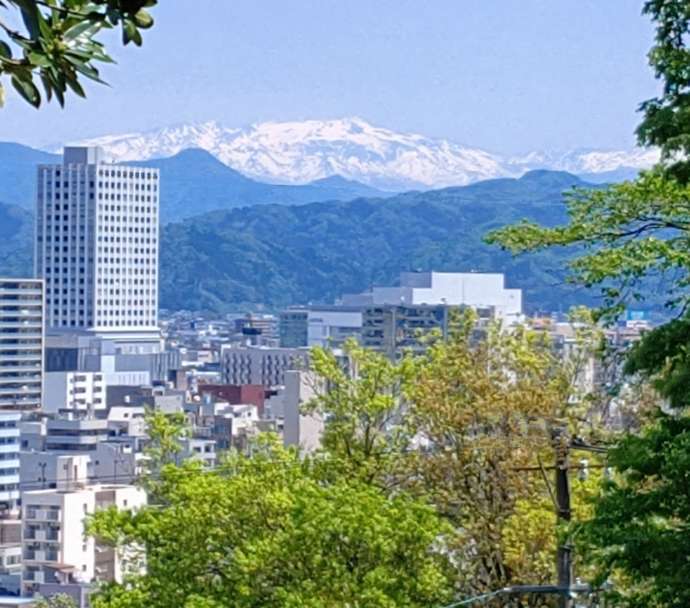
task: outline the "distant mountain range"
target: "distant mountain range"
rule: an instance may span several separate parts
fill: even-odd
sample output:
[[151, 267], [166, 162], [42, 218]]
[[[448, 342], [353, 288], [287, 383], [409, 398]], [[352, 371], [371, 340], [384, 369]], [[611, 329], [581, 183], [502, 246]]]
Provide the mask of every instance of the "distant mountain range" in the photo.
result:
[[534, 152], [520, 156], [501, 156], [477, 148], [415, 134], [397, 132], [372, 125], [359, 117], [333, 120], [292, 122], [267, 122], [240, 129], [224, 127], [216, 122], [175, 126], [147, 132], [104, 136], [76, 143], [103, 146], [116, 161], [128, 161], [172, 156], [188, 148], [203, 148], [228, 166], [248, 177], [269, 183], [304, 184], [336, 175], [380, 189], [399, 191], [457, 186], [498, 177], [517, 177], [531, 170], [547, 168], [595, 178], [599, 174], [608, 174], [607, 180], [634, 175], [638, 169], [650, 167], [659, 158], [655, 150], [576, 150], [563, 153]]
[[519, 178], [490, 180], [463, 187], [402, 194], [388, 199], [370, 199], [291, 206], [263, 205], [210, 213], [195, 217], [192, 221], [168, 224], [162, 232], [161, 305], [170, 308], [210, 309], [220, 311], [238, 310], [246, 303], [262, 303], [270, 307], [312, 302], [331, 302], [343, 293], [362, 291], [374, 285], [394, 284], [401, 270], [490, 271], [505, 272], [510, 286], [523, 288], [529, 310], [567, 310], [570, 304], [591, 302], [591, 293], [574, 290], [564, 283], [566, 251], [549, 251], [516, 259], [496, 247], [486, 245], [482, 239], [488, 231], [527, 217], [551, 225], [566, 220], [562, 192], [572, 187], [588, 185], [568, 173], [536, 171]]
[[[526, 218], [553, 225], [566, 219], [562, 191], [587, 184], [571, 174], [536, 170], [518, 179], [506, 178], [480, 182], [468, 186], [402, 194], [389, 198], [362, 198], [345, 202], [334, 201], [291, 206], [271, 204], [249, 206], [207, 213], [163, 226], [161, 237], [161, 306], [170, 309], [233, 311], [259, 304], [272, 308], [307, 302], [330, 302], [343, 293], [362, 291], [374, 284], [392, 284], [401, 270], [492, 271], [505, 272], [510, 287], [522, 287], [528, 310], [566, 310], [571, 304], [591, 302], [592, 293], [567, 286], [563, 279], [568, 252], [551, 250], [515, 259], [498, 248], [485, 245], [482, 239], [489, 230]], [[32, 215], [19, 207], [0, 204], [0, 274], [30, 274]]]
[[[393, 195], [338, 176], [321, 179], [305, 185], [278, 185], [262, 183], [246, 177], [222, 163], [209, 153], [200, 149], [185, 149], [170, 157], [132, 163], [158, 167], [161, 173], [161, 214], [164, 222], [180, 220], [203, 212], [249, 205], [270, 203], [283, 204], [299, 204], [329, 200], [349, 200], [359, 197], [383, 197]], [[0, 201], [15, 204], [32, 211], [35, 203], [37, 164], [60, 162], [61, 157], [14, 143], [0, 143]]]
[[[481, 240], [489, 230], [526, 218], [553, 225], [566, 219], [562, 193], [574, 186], [626, 179], [655, 161], [654, 152], [577, 152], [561, 155], [532, 154], [518, 159], [507, 159], [442, 141], [375, 128], [358, 119], [296, 123], [267, 123], [242, 130], [228, 130], [213, 124], [173, 128], [142, 135], [112, 136], [91, 142], [105, 145], [114, 160], [154, 166], [161, 170], [161, 307], [227, 311], [258, 304], [274, 307], [311, 302], [330, 302], [341, 294], [393, 282], [401, 269], [504, 271], [511, 286], [524, 288], [528, 309], [566, 310], [570, 304], [587, 302], [591, 295], [584, 291], [574, 292], [562, 282], [568, 252], [548, 251], [515, 259]], [[60, 156], [13, 143], [0, 143], [0, 275], [30, 274], [36, 165], [60, 161]], [[572, 167], [587, 180], [568, 172], [527, 169], [542, 164]], [[430, 185], [460, 182], [468, 185], [429, 190]], [[396, 194], [384, 188], [418, 187], [417, 191]]]

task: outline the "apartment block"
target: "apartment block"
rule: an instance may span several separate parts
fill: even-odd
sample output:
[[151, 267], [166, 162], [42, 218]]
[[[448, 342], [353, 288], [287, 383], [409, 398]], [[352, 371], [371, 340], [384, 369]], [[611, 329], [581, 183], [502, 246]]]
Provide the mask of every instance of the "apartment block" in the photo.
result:
[[22, 591], [26, 596], [35, 593], [41, 584], [88, 584], [103, 581], [123, 581], [123, 563], [120, 555], [108, 547], [97, 545], [94, 539], [85, 535], [84, 524], [85, 518], [97, 511], [114, 505], [121, 509], [137, 509], [146, 504], [146, 497], [144, 491], [133, 486], [103, 484], [63, 490], [57, 489], [33, 490], [22, 493]]
[[103, 372], [96, 372], [74, 371], [70, 372], [50, 372], [45, 374], [45, 393], [43, 411], [47, 413], [57, 413], [62, 410], [81, 411], [93, 411], [106, 409], [106, 385]]
[[[382, 353], [392, 359], [400, 358], [406, 351], [415, 354], [423, 353], [428, 348], [428, 340], [435, 336], [448, 337], [449, 325], [453, 313], [463, 307], [440, 305], [381, 305], [365, 307], [363, 314], [363, 325], [361, 343], [365, 347]], [[479, 317], [478, 326], [496, 316], [493, 308], [475, 309]]]
[[0, 519], [16, 513], [18, 509], [20, 472], [19, 460], [20, 442], [20, 423], [23, 412], [35, 411], [41, 408], [43, 393], [43, 347], [44, 331], [43, 282], [35, 279], [24, 279], [2, 278], [0, 282]]
[[94, 452], [100, 443], [107, 441], [109, 436], [108, 421], [104, 419], [82, 418], [59, 418], [47, 421], [45, 446], [47, 451], [51, 451], [63, 453], [82, 452]]
[[290, 348], [281, 348], [224, 346], [221, 351], [221, 370], [223, 383], [236, 385], [253, 384], [259, 384], [267, 387], [283, 385], [286, 371], [292, 369], [303, 369], [308, 367], [308, 349]]
[[14, 279], [0, 278], [0, 412], [9, 411], [28, 411], [41, 408], [44, 335], [43, 281], [31, 279]]

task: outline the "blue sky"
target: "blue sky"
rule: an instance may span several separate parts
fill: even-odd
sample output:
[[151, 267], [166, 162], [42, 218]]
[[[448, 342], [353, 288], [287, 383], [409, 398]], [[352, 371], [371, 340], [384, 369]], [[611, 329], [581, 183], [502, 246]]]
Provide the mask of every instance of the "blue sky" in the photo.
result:
[[107, 133], [145, 130], [176, 123], [217, 120], [229, 126], [243, 126], [257, 121], [360, 116], [380, 126], [441, 137], [503, 153], [517, 153], [537, 149], [567, 149], [577, 147], [627, 148], [633, 144], [639, 102], [654, 95], [658, 86], [645, 64], [652, 37], [651, 25], [640, 14], [640, 0], [160, 0], [155, 29], [146, 33], [144, 48], [111, 48], [119, 65], [104, 67], [103, 74], [112, 87], [89, 85], [87, 101], [71, 98], [65, 111], [54, 105], [36, 112], [11, 95], [0, 113], [0, 138], [38, 146]]

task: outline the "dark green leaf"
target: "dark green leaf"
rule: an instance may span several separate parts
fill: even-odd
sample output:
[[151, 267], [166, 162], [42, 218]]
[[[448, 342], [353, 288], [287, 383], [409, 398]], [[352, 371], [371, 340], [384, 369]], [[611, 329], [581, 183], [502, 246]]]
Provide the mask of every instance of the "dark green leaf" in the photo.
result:
[[16, 76], [13, 76], [11, 80], [14, 87], [24, 99], [36, 108], [40, 107], [41, 99], [39, 91], [31, 80], [23, 80]]

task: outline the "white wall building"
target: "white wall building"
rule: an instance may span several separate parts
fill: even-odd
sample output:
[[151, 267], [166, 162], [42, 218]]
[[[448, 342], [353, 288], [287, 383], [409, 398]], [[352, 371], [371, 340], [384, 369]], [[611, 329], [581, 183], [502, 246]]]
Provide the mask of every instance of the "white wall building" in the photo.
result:
[[86, 537], [84, 531], [84, 518], [96, 511], [113, 505], [121, 509], [137, 509], [146, 504], [146, 497], [143, 490], [130, 485], [96, 485], [68, 490], [51, 489], [22, 492], [22, 553], [23, 557], [22, 592], [28, 596], [36, 591], [40, 583], [90, 583], [96, 581], [121, 581], [123, 576], [123, 564], [120, 556], [108, 547], [97, 547], [93, 538]]
[[105, 163], [100, 148], [66, 147], [62, 164], [39, 166], [38, 174], [35, 256], [35, 275], [46, 280], [46, 318], [51, 329], [72, 331], [86, 330], [130, 342], [154, 339], [158, 334], [159, 174], [157, 169]]
[[308, 311], [307, 320], [307, 344], [310, 348], [314, 346], [340, 348], [346, 339], [351, 338], [359, 339], [361, 334], [363, 318], [361, 309], [349, 309], [345, 307], [325, 307], [323, 308], [313, 308]]
[[317, 415], [305, 414], [302, 410], [302, 406], [316, 395], [317, 387], [317, 381], [313, 373], [302, 371], [288, 371], [285, 375], [284, 397], [283, 402], [284, 412], [283, 438], [285, 446], [298, 446], [302, 451], [307, 452], [313, 451], [319, 447], [325, 424], [323, 419]]
[[345, 295], [342, 300], [343, 305], [359, 306], [382, 305], [429, 305], [468, 306], [474, 308], [494, 308], [497, 317], [511, 321], [519, 319], [522, 315], [522, 289], [505, 289], [505, 276], [500, 273], [459, 273], [437, 272], [405, 272], [400, 274], [400, 287], [375, 287], [369, 293]]
[[47, 413], [56, 413], [60, 410], [66, 409], [78, 411], [93, 411], [106, 409], [106, 385], [103, 373], [99, 372], [65, 371], [67, 372], [49, 372], [45, 374], [45, 396], [43, 402], [43, 411]]

